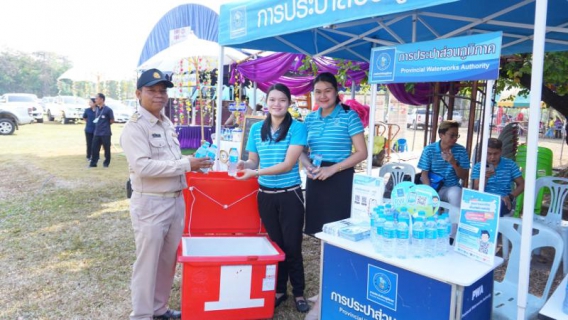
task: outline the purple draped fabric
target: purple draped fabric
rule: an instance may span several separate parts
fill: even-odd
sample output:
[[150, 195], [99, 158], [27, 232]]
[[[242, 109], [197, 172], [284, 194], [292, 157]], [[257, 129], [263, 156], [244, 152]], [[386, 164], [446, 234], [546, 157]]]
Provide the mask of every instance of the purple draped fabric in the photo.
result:
[[[282, 53], [276, 53], [269, 56], [256, 59], [239, 64], [233, 69], [230, 82], [235, 83], [235, 72], [239, 73], [246, 78], [257, 83], [260, 90], [265, 91], [272, 85], [276, 83], [282, 83], [289, 87], [293, 95], [299, 95], [304, 94], [312, 90], [312, 82], [314, 77], [311, 75], [302, 75], [299, 69], [302, 65], [302, 61], [306, 56], [302, 54]], [[337, 74], [340, 67], [334, 59], [325, 57], [316, 57], [311, 60], [317, 67], [319, 72], [329, 72]], [[366, 77], [366, 70], [368, 70], [368, 63], [351, 61], [353, 65], [358, 66], [360, 70], [347, 70], [348, 78], [346, 85], [351, 85], [351, 81], [358, 83]], [[285, 76], [290, 72], [300, 73], [296, 76]]]
[[[198, 149], [201, 144], [201, 126], [177, 126], [176, 131], [178, 135], [178, 140], [180, 141], [180, 145], [181, 149]], [[211, 134], [214, 133], [215, 129], [214, 127], [204, 127], [205, 140], [211, 142]]]
[[[415, 83], [413, 92], [407, 92], [404, 83], [398, 83], [396, 84], [387, 84], [389, 91], [401, 102], [406, 104], [418, 106], [419, 105], [425, 105], [431, 103], [431, 99], [433, 95], [433, 91], [434, 87], [433, 83]], [[451, 83], [445, 82], [440, 84], [440, 95], [449, 91], [451, 87]]]

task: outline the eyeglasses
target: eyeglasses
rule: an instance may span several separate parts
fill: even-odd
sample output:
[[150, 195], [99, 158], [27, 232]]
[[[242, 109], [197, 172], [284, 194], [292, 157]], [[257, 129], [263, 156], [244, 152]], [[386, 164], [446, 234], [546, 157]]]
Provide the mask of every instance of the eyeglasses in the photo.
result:
[[460, 134], [448, 134], [448, 137], [452, 139], [455, 139], [460, 138]]

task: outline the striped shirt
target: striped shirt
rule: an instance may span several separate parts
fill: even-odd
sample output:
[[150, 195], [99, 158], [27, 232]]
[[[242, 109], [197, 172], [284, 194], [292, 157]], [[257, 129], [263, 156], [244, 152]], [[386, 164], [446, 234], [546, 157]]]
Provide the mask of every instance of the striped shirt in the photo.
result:
[[308, 137], [307, 141], [310, 149], [310, 159], [316, 154], [321, 154], [323, 161], [338, 163], [352, 155], [352, 142], [351, 137], [364, 131], [363, 125], [357, 113], [352, 110], [345, 111], [339, 103], [332, 112], [327, 117], [322, 117], [322, 111], [321, 107], [317, 112], [312, 112], [305, 118], [305, 122], [308, 132]]
[[[246, 151], [257, 153], [259, 158], [259, 168], [268, 168], [278, 164], [284, 162], [289, 145], [297, 145], [306, 146], [307, 133], [305, 125], [293, 119], [291, 125], [285, 138], [276, 143], [274, 141], [279, 133], [278, 130], [273, 136], [273, 140], [261, 141], [261, 129], [264, 121], [258, 122], [252, 125], [246, 147]], [[259, 177], [259, 185], [269, 188], [283, 188], [295, 186], [301, 184], [298, 162], [297, 160], [293, 167], [290, 171], [284, 173], [273, 175], [264, 175]]]
[[[443, 159], [441, 153], [440, 141], [431, 144], [425, 147], [422, 153], [417, 167], [423, 170], [435, 173], [444, 177], [443, 181], [444, 181], [443, 187], [460, 186], [459, 180], [460, 180], [451, 164]], [[470, 169], [470, 164], [469, 157], [465, 148], [459, 144], [455, 144], [451, 149], [453, 155], [457, 162], [458, 166], [466, 170]]]
[[[517, 178], [523, 176], [517, 164], [512, 160], [507, 158], [501, 157], [499, 162], [495, 169], [495, 174], [486, 180], [485, 190], [483, 191], [502, 196], [507, 195], [512, 191], [511, 186], [513, 181]], [[480, 173], [481, 163], [476, 163], [473, 168], [471, 178], [472, 180], [476, 180], [480, 179]]]

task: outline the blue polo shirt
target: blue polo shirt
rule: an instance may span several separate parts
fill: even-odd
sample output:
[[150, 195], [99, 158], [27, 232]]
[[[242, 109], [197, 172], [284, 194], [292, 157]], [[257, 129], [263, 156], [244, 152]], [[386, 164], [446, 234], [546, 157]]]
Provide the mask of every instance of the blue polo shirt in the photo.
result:
[[[460, 180], [457, 175], [451, 164], [442, 158], [441, 153], [440, 140], [425, 147], [422, 153], [417, 167], [422, 170], [435, 173], [444, 177], [444, 187], [460, 186], [459, 181]], [[456, 144], [450, 149], [459, 166], [464, 169], [470, 169], [470, 164], [469, 157], [465, 148], [458, 144]]]
[[94, 133], [96, 124], [92, 122], [96, 117], [96, 112], [94, 111], [89, 107], [87, 108], [86, 108], [83, 115], [83, 119], [86, 119], [86, 123], [85, 130], [86, 133]]
[[364, 127], [357, 113], [352, 110], [345, 111], [339, 103], [328, 116], [322, 118], [322, 109], [320, 108], [317, 112], [313, 112], [307, 115], [304, 122], [307, 128], [308, 134], [307, 142], [310, 149], [310, 156], [312, 159], [315, 154], [321, 154], [323, 157], [323, 161], [338, 163], [352, 155], [352, 142], [351, 137], [357, 134], [364, 132]]
[[[289, 145], [297, 145], [306, 146], [307, 133], [305, 125], [293, 119], [291, 125], [285, 138], [278, 142], [268, 140], [263, 142], [261, 139], [261, 129], [264, 121], [258, 122], [252, 125], [246, 147], [246, 151], [257, 153], [259, 158], [259, 168], [268, 168], [280, 163], [284, 162]], [[259, 177], [259, 184], [268, 188], [283, 188], [295, 186], [301, 184], [298, 162], [297, 160], [291, 171], [275, 175], [263, 175]], [[280, 131], [278, 131], [272, 136], [275, 140]]]
[[[501, 157], [499, 162], [495, 169], [495, 174], [486, 180], [485, 191], [486, 192], [502, 196], [507, 195], [512, 191], [511, 184], [517, 178], [523, 176], [517, 164], [512, 160], [507, 158]], [[476, 180], [480, 179], [480, 173], [481, 163], [476, 163], [473, 168], [471, 178], [472, 180]]]
[[99, 119], [95, 126], [94, 136], [108, 136], [112, 135], [111, 130], [111, 122], [110, 124], [111, 119], [114, 121], [113, 109], [105, 105], [101, 108], [97, 107], [96, 110], [96, 115], [95, 119]]

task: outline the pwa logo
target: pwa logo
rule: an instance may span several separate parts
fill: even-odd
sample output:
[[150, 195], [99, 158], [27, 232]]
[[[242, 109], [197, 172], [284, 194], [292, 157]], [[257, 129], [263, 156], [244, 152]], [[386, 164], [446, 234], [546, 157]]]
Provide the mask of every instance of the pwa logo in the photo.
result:
[[479, 297], [483, 295], [484, 291], [483, 286], [482, 284], [481, 286], [472, 291], [472, 301]]

